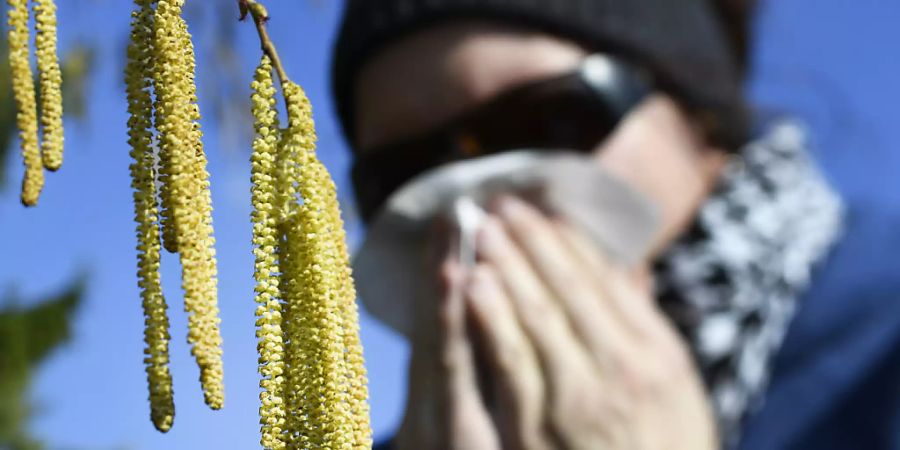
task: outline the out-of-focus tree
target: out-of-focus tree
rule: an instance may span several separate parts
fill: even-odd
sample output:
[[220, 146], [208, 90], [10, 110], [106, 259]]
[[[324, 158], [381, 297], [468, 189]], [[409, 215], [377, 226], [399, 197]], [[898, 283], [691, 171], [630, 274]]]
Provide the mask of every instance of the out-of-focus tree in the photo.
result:
[[[78, 280], [60, 294], [37, 302], [22, 302], [12, 294], [0, 299], [0, 449], [21, 450], [33, 450], [42, 448], [41, 443], [28, 434], [28, 420], [32, 415], [32, 408], [28, 401], [28, 387], [36, 370], [52, 351], [69, 340], [73, 313], [81, 302], [84, 280]], [[0, 191], [16, 184], [9, 179], [15, 179], [22, 160], [9, 155], [17, 150], [15, 143], [16, 127], [16, 109], [10, 86], [10, 72], [8, 60], [7, 34], [4, 27], [0, 27]], [[94, 61], [94, 50], [88, 45], [74, 45], [65, 53], [61, 67], [64, 84], [64, 111], [68, 119], [84, 119], [87, 113], [86, 100], [86, 86]]]
[[61, 68], [64, 86], [63, 95], [64, 112], [68, 117], [80, 120], [86, 120], [88, 111], [87, 102], [88, 82], [91, 71], [94, 65], [95, 51], [91, 46], [81, 44], [72, 48], [65, 54], [61, 64]]
[[0, 448], [14, 450], [37, 450], [42, 448], [40, 442], [28, 434], [27, 423], [33, 412], [28, 400], [28, 387], [33, 374], [53, 351], [70, 339], [72, 316], [81, 302], [85, 282], [79, 279], [63, 292], [27, 306], [11, 295], [1, 301], [0, 318]]

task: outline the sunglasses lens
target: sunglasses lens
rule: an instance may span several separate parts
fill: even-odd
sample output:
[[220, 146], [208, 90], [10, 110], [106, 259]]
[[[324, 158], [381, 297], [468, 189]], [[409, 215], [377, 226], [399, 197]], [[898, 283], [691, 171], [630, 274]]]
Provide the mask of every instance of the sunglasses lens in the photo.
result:
[[501, 98], [480, 113], [470, 126], [473, 135], [477, 136], [486, 154], [513, 149], [560, 149], [589, 151], [601, 142], [618, 121], [618, 117], [610, 113], [594, 91], [576, 79], [570, 78], [539, 86]]
[[484, 155], [516, 150], [574, 150], [588, 152], [597, 146], [619, 122], [621, 116], [610, 108], [598, 92], [586, 84], [577, 73], [515, 89], [436, 131], [415, 139], [361, 153], [356, 160], [352, 174], [360, 212], [367, 223], [393, 192], [416, 176], [445, 163]]

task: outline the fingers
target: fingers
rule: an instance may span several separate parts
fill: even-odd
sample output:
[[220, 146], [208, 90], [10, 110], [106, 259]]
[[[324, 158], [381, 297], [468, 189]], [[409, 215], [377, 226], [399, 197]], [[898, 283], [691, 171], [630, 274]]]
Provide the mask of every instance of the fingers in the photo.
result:
[[593, 371], [595, 363], [571, 326], [565, 311], [532, 267], [525, 256], [506, 234], [496, 220], [489, 219], [482, 227], [477, 244], [479, 255], [484, 263], [494, 268], [509, 298], [515, 314], [537, 355], [544, 374], [549, 397], [559, 395], [558, 390], [578, 385], [572, 378], [575, 374]]
[[466, 300], [475, 329], [481, 340], [485, 360], [489, 362], [490, 377], [493, 382], [497, 402], [495, 414], [499, 431], [505, 448], [513, 450], [535, 450], [552, 448], [542, 430], [545, 387], [537, 358], [525, 333], [519, 325], [511, 302], [503, 288], [497, 274], [487, 265], [478, 265], [471, 274], [466, 291]]
[[591, 279], [600, 286], [597, 288], [607, 293], [604, 297], [615, 312], [618, 320], [634, 338], [667, 346], [673, 342], [678, 343], [672, 325], [659, 308], [654, 298], [652, 275], [646, 272], [631, 271], [627, 273], [623, 268], [613, 266], [597, 249], [595, 244], [584, 234], [569, 224], [554, 220], [553, 225], [569, 249], [592, 272], [600, 275]]
[[483, 448], [487, 450], [499, 449], [499, 439], [478, 387], [477, 375], [474, 362], [474, 355], [467, 335], [464, 298], [462, 289], [465, 279], [465, 272], [456, 262], [448, 261], [442, 265], [440, 277], [444, 288], [443, 299], [439, 309], [439, 333], [441, 346], [439, 353], [437, 376], [444, 381], [443, 390], [439, 395], [443, 400], [443, 409], [448, 416], [444, 422], [448, 424], [447, 433], [443, 441], [448, 449], [456, 449]]
[[568, 246], [552, 223], [535, 209], [512, 197], [503, 197], [496, 203], [502, 226], [496, 223], [485, 225], [486, 233], [497, 242], [496, 249], [485, 248], [486, 259], [495, 262], [500, 267], [514, 257], [513, 252], [504, 248], [509, 247], [520, 249], [521, 256], [551, 292], [547, 298], [557, 299], [572, 327], [590, 352], [595, 355], [604, 355], [609, 348], [625, 350], [629, 348], [628, 337], [615, 311], [611, 310], [606, 292], [598, 281], [606, 271], [598, 257], [594, 260], [594, 268], [601, 271], [595, 274]]
[[[589, 273], [596, 275], [590, 278], [598, 291], [604, 292], [604, 298], [615, 314], [616, 320], [635, 336], [645, 336], [652, 327], [654, 315], [658, 315], [652, 295], [652, 289], [648, 288], [652, 281], [646, 273], [628, 275], [620, 268], [612, 266], [597, 248], [596, 243], [592, 241], [582, 232], [569, 224], [556, 220], [552, 224], [568, 249]], [[629, 282], [642, 287], [642, 289], [628, 289]]]

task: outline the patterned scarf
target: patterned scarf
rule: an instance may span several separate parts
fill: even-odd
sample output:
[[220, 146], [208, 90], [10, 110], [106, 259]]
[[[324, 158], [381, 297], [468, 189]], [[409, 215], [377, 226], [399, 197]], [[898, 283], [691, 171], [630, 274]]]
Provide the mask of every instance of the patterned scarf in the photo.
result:
[[663, 308], [689, 342], [713, 403], [724, 444], [733, 444], [738, 438], [742, 420], [758, 406], [767, 383], [772, 361], [782, 342], [800, 296], [808, 286], [813, 269], [839, 237], [843, 214], [841, 201], [823, 179], [807, 153], [804, 132], [796, 123], [779, 122], [763, 138], [748, 145], [737, 159], [729, 165], [715, 193], [702, 207], [692, 227], [661, 259], [656, 268], [658, 297]]

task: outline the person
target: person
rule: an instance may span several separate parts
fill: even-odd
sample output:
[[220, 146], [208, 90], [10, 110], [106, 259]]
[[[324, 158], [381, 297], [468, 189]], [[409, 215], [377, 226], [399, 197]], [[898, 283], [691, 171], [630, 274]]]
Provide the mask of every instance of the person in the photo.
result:
[[[371, 223], [392, 194], [422, 172], [519, 148], [575, 150], [649, 199], [660, 213], [660, 226], [638, 264], [619, 265], [578, 228], [516, 195], [498, 195], [477, 234], [477, 265], [467, 269], [453, 257], [452, 234], [439, 226], [430, 249], [435, 288], [434, 309], [422, 308], [411, 341], [412, 351], [406, 414], [397, 435], [385, 449], [597, 449], [602, 448], [709, 449], [738, 444], [745, 419], [758, 407], [769, 378], [772, 357], [779, 348], [800, 296], [839, 235], [843, 207], [806, 153], [802, 130], [789, 120], [757, 126], [740, 89], [747, 56], [746, 29], [753, 8], [750, 2], [699, 0], [484, 0], [348, 0], [335, 49], [333, 82], [338, 114], [355, 157], [354, 180], [362, 216]], [[612, 83], [595, 92], [578, 82], [586, 62], [599, 55], [624, 74], [635, 74], [631, 83]]]

